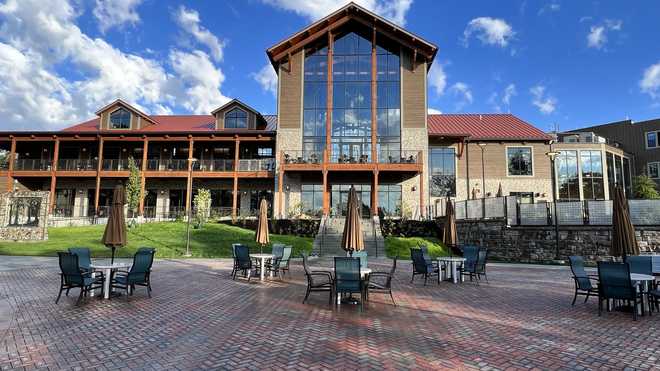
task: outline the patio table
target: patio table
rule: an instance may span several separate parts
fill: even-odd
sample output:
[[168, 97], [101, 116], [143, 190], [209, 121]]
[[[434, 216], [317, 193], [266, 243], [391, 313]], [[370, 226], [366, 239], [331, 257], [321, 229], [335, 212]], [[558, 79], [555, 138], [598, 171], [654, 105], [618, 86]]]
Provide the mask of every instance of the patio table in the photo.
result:
[[[631, 273], [630, 276], [631, 280], [640, 283], [639, 287], [642, 293], [648, 292], [649, 288], [649, 282], [655, 281], [656, 277], [652, 275], [641, 274], [637, 273]], [[650, 308], [646, 294], [642, 298], [642, 305], [644, 305], [646, 309]]]
[[[250, 254], [250, 257], [255, 259], [260, 260], [260, 281], [264, 281], [264, 277], [265, 265], [266, 260], [273, 259], [275, 258], [275, 255], [271, 254], [263, 253], [259, 253], [261, 254]], [[273, 277], [273, 273], [271, 269], [270, 274], [270, 278], [272, 279]]]
[[110, 299], [110, 287], [112, 271], [120, 269], [128, 268], [130, 265], [126, 263], [122, 263], [106, 264], [97, 263], [95, 264], [91, 264], [90, 267], [91, 269], [103, 271], [104, 275], [104, 299]]
[[[448, 269], [445, 270], [445, 275], [448, 276], [442, 279], [451, 279], [454, 284], [458, 283], [459, 277], [457, 277], [457, 268], [459, 264], [463, 264], [467, 259], [460, 257], [438, 257], [437, 259], [439, 263], [445, 263], [448, 265]], [[462, 282], [462, 275], [460, 278]]]

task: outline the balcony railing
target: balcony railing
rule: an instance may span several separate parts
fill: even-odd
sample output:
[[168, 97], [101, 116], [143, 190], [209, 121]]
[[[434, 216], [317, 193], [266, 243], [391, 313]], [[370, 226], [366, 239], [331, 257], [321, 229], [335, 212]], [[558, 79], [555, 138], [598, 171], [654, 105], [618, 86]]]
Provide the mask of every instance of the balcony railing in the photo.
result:
[[275, 163], [274, 158], [268, 158], [266, 159], [243, 159], [239, 160], [238, 171], [275, 171]]
[[7, 170], [9, 166], [8, 167], [9, 163], [6, 159], [0, 159], [0, 170]]
[[14, 163], [14, 171], [50, 171], [52, 168], [52, 160], [32, 159], [16, 159]]
[[188, 159], [166, 159], [162, 160], [158, 159], [152, 159], [147, 161], [147, 170], [154, 171], [188, 171]]
[[57, 170], [62, 171], [96, 171], [98, 162], [97, 160], [64, 159], [59, 159], [58, 161]]
[[215, 160], [200, 160], [193, 163], [193, 170], [196, 171], [220, 172], [227, 171], [234, 171], [234, 160], [224, 159], [217, 159]]
[[378, 152], [379, 159], [378, 157], [379, 163], [394, 164], [413, 164], [418, 162], [419, 151], [412, 151], [390, 150], [382, 150]]
[[[129, 159], [103, 159], [102, 164], [102, 170], [107, 171], [129, 171]], [[134, 161], [139, 170], [141, 167], [141, 160], [137, 159]]]
[[353, 154], [337, 153], [333, 153], [330, 157], [330, 163], [351, 164], [366, 164], [371, 162], [370, 153], [357, 153]]
[[322, 152], [304, 151], [284, 151], [283, 158], [284, 164], [320, 164], [323, 160], [323, 156]]

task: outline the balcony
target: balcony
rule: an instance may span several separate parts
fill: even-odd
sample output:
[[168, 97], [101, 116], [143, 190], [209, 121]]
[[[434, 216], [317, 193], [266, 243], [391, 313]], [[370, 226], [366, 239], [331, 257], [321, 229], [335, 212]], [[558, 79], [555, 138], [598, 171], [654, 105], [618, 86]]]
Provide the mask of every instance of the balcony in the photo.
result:
[[50, 171], [52, 168], [52, 160], [46, 159], [48, 160], [36, 159], [16, 159], [14, 163], [14, 171]]
[[[129, 165], [128, 167], [129, 159], [103, 159], [102, 164], [102, 170], [107, 171], [129, 171]], [[141, 168], [141, 160], [137, 159], [136, 158], [135, 163], [138, 168]]]
[[412, 151], [390, 150], [381, 150], [378, 154], [378, 159], [379, 163], [386, 164], [414, 164], [418, 163], [418, 158], [420, 151]]
[[333, 153], [330, 157], [330, 162], [340, 164], [367, 164], [371, 162], [370, 153], [356, 153], [352, 154], [338, 153]]
[[224, 159], [218, 159], [216, 160], [200, 160], [193, 163], [193, 171], [212, 172], [226, 172], [234, 170], [234, 160]]
[[284, 164], [306, 164], [317, 165], [322, 163], [323, 159], [323, 152], [301, 151], [285, 151], [283, 157]]
[[265, 159], [243, 159], [239, 160], [238, 171], [267, 171], [271, 172], [275, 170], [275, 162], [274, 158], [267, 158]]
[[69, 159], [58, 159], [57, 170], [60, 171], [96, 171], [98, 162], [97, 160], [91, 160]]
[[188, 171], [188, 159], [162, 159], [164, 160], [156, 159], [147, 160], [147, 171]]

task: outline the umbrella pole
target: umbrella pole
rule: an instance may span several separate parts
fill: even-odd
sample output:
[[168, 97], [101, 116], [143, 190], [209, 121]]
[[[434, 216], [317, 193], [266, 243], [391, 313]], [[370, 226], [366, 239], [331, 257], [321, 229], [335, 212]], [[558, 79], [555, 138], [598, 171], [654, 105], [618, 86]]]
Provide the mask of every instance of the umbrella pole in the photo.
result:
[[114, 264], [115, 251], [115, 247], [113, 245], [111, 248], [111, 265]]

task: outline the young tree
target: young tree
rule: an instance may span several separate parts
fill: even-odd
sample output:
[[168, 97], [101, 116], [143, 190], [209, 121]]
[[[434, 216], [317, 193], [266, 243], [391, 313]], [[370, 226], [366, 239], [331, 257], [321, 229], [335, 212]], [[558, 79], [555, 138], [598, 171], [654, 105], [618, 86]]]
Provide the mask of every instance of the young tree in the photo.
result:
[[210, 214], [211, 202], [211, 194], [210, 190], [201, 188], [202, 189], [198, 189], [197, 193], [194, 197], [193, 201], [195, 213], [196, 226], [201, 229], [206, 222], [207, 222]]
[[140, 195], [141, 191], [142, 183], [141, 171], [136, 164], [135, 160], [131, 157], [128, 158], [129, 177], [128, 181], [126, 185], [126, 199], [128, 206], [129, 211], [135, 214], [138, 210], [140, 200]]
[[5, 168], [7, 167], [9, 158], [9, 152], [5, 150], [0, 150], [0, 169]]
[[642, 175], [634, 177], [633, 182], [633, 190], [635, 198], [646, 199], [656, 199], [660, 198], [660, 194], [658, 192], [656, 183], [652, 179], [645, 175]]

